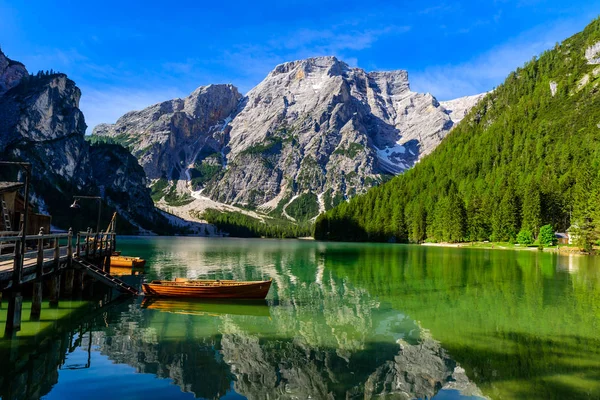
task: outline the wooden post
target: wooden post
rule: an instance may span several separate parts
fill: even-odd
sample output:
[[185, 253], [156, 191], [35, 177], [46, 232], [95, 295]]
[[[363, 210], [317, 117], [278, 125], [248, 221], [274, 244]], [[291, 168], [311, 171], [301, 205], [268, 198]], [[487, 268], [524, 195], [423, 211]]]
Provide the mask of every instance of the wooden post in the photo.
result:
[[56, 273], [59, 271], [60, 255], [60, 244], [59, 239], [57, 236], [54, 241], [54, 257], [53, 268], [53, 272]]
[[67, 267], [72, 268], [73, 249], [72, 245], [73, 233], [73, 231], [71, 227], [68, 232], [67, 249], [67, 258], [68, 262]]
[[87, 259], [90, 253], [90, 229], [88, 228], [86, 232], [85, 245], [85, 256]]
[[92, 254], [95, 257], [97, 253], [98, 248], [98, 244], [99, 236], [97, 231], [94, 236]]
[[59, 240], [57, 236], [54, 242], [54, 254], [53, 271], [50, 280], [50, 284], [49, 305], [54, 308], [59, 306], [58, 305], [60, 289], [60, 278], [59, 271], [60, 253]]
[[80, 248], [81, 239], [81, 235], [78, 231], [77, 235], [76, 246], [76, 254], [77, 258], [79, 258], [81, 253]]
[[12, 337], [14, 333], [20, 330], [21, 326], [22, 301], [21, 290], [21, 267], [20, 267], [22, 260], [21, 255], [23, 250], [22, 247], [24, 243], [23, 241], [17, 241], [15, 244], [15, 266], [13, 272], [12, 289], [11, 287], [7, 314], [7, 318], [5, 326], [5, 337]]
[[67, 260], [67, 269], [65, 273], [65, 285], [64, 292], [65, 296], [71, 297], [73, 293], [74, 273], [72, 258], [73, 260], [73, 253], [72, 242], [73, 232], [71, 227], [68, 234]]
[[65, 272], [64, 283], [65, 287], [64, 288], [64, 293], [65, 297], [72, 297], [73, 293], [74, 283], [75, 272], [73, 268], [68, 268]]
[[57, 308], [59, 303], [60, 281], [60, 276], [57, 272], [56, 274], [53, 274], [50, 278], [50, 284], [49, 303], [50, 307], [55, 308]]
[[74, 284], [73, 293], [76, 298], [80, 298], [82, 294], [83, 286], [84, 272], [78, 269], [74, 271]]
[[116, 237], [116, 212], [114, 217], [111, 231], [113, 235], [113, 243], [112, 250], [113, 252], [116, 251], [117, 242]]
[[[43, 285], [42, 278], [43, 280], [44, 249], [43, 239], [39, 238], [38, 241], [38, 250], [37, 255], [36, 274], [35, 281], [33, 285], [33, 292], [31, 309], [30, 314], [30, 320], [39, 320], [41, 314]], [[39, 236], [44, 236], [44, 228], [40, 227]]]
[[110, 265], [111, 257], [110, 255], [106, 255], [104, 258], [104, 270], [108, 273], [110, 274]]
[[18, 332], [21, 328], [22, 299], [21, 293], [19, 292], [11, 291], [9, 299], [9, 303], [7, 311], [7, 319], [5, 327], [5, 337], [12, 337], [15, 332]]

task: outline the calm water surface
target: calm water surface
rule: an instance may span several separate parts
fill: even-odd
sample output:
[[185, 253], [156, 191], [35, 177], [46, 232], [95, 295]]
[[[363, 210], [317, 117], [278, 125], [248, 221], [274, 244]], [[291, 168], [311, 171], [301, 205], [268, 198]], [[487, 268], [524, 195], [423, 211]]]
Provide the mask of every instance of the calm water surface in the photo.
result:
[[[118, 245], [124, 254], [141, 256], [148, 260], [148, 279], [184, 277], [194, 278], [253, 279], [273, 278], [273, 286], [265, 302], [220, 304], [211, 302], [126, 299], [95, 311], [83, 310], [78, 303], [61, 302], [61, 310], [75, 309], [72, 313], [43, 312], [41, 325], [26, 328], [15, 364], [0, 366], [0, 394], [1, 398], [92, 399], [243, 399], [413, 398], [458, 399], [550, 399], [600, 398], [600, 258], [559, 255], [545, 253], [372, 244], [346, 244], [293, 241], [181, 238], [120, 238]], [[15, 354], [15, 344], [4, 341], [0, 347], [4, 361]], [[44, 329], [49, 322], [54, 327], [25, 340], [27, 330]], [[22, 357], [23, 348], [36, 348]]]

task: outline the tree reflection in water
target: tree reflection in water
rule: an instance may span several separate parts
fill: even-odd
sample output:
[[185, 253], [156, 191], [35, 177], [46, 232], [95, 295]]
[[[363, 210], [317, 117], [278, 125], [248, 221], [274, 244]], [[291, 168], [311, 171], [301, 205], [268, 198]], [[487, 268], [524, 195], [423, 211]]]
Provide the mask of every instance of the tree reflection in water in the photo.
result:
[[[28, 357], [47, 369], [22, 363], [18, 373], [2, 372], [1, 398], [32, 398], [65, 382], [56, 372], [58, 365], [73, 365], [68, 335], [75, 330], [80, 350], [88, 350], [88, 331], [92, 331], [92, 359], [88, 377], [115, 365], [98, 364], [99, 357], [133, 367], [139, 374], [124, 371], [113, 390], [141, 391], [147, 383], [141, 376], [159, 377], [163, 385], [176, 384], [188, 397], [215, 398], [237, 394], [253, 399], [311, 398], [454, 398], [486, 395], [492, 398], [583, 398], [600, 393], [600, 339], [597, 332], [600, 273], [596, 259], [565, 257], [533, 252], [440, 249], [405, 246], [361, 245], [234, 240], [210, 243], [206, 248], [190, 246], [191, 257], [180, 246], [174, 266], [150, 271], [151, 278], [173, 275], [200, 276], [243, 279], [274, 278], [274, 283], [266, 304], [228, 304], [176, 301], [145, 304], [135, 300], [107, 310], [103, 316], [92, 318], [85, 332], [73, 329]], [[71, 380], [73, 393], [86, 393], [84, 381]], [[146, 390], [143, 398], [160, 398], [162, 393]], [[170, 254], [160, 248], [153, 253], [156, 257]], [[33, 377], [44, 376], [40, 385], [32, 384]], [[160, 244], [163, 239], [150, 239], [149, 246]], [[181, 265], [186, 258], [193, 260], [193, 265]], [[151, 260], [153, 254], [139, 254]]]

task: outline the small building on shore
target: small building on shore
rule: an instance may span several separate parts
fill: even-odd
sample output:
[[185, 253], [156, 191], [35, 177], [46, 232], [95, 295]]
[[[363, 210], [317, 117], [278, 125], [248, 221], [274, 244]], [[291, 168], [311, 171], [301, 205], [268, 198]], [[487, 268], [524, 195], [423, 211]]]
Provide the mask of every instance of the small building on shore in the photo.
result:
[[558, 244], [566, 245], [567, 244], [571, 244], [570, 240], [570, 236], [569, 233], [565, 232], [555, 232], [555, 237], [557, 245]]
[[[25, 209], [25, 203], [23, 195], [20, 192], [24, 185], [20, 182], [12, 182], [0, 181], [0, 231], [21, 231], [21, 219]], [[43, 226], [45, 232], [49, 233], [51, 228], [51, 216], [34, 212], [33, 208], [30, 203], [28, 210], [27, 234], [32, 235], [38, 233]]]

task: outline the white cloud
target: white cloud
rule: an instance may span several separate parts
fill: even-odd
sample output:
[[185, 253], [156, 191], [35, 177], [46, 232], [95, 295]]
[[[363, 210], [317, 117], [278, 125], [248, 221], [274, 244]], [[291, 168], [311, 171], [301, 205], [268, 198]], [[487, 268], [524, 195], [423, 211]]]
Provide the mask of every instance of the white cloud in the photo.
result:
[[553, 47], [555, 43], [562, 41], [581, 29], [580, 24], [571, 21], [558, 24], [553, 27], [538, 27], [527, 32], [468, 61], [455, 65], [441, 65], [429, 67], [423, 70], [410, 73], [411, 89], [420, 92], [429, 92], [441, 100], [447, 100], [463, 96], [476, 94], [490, 90], [502, 83], [509, 73], [541, 53], [545, 50]]

